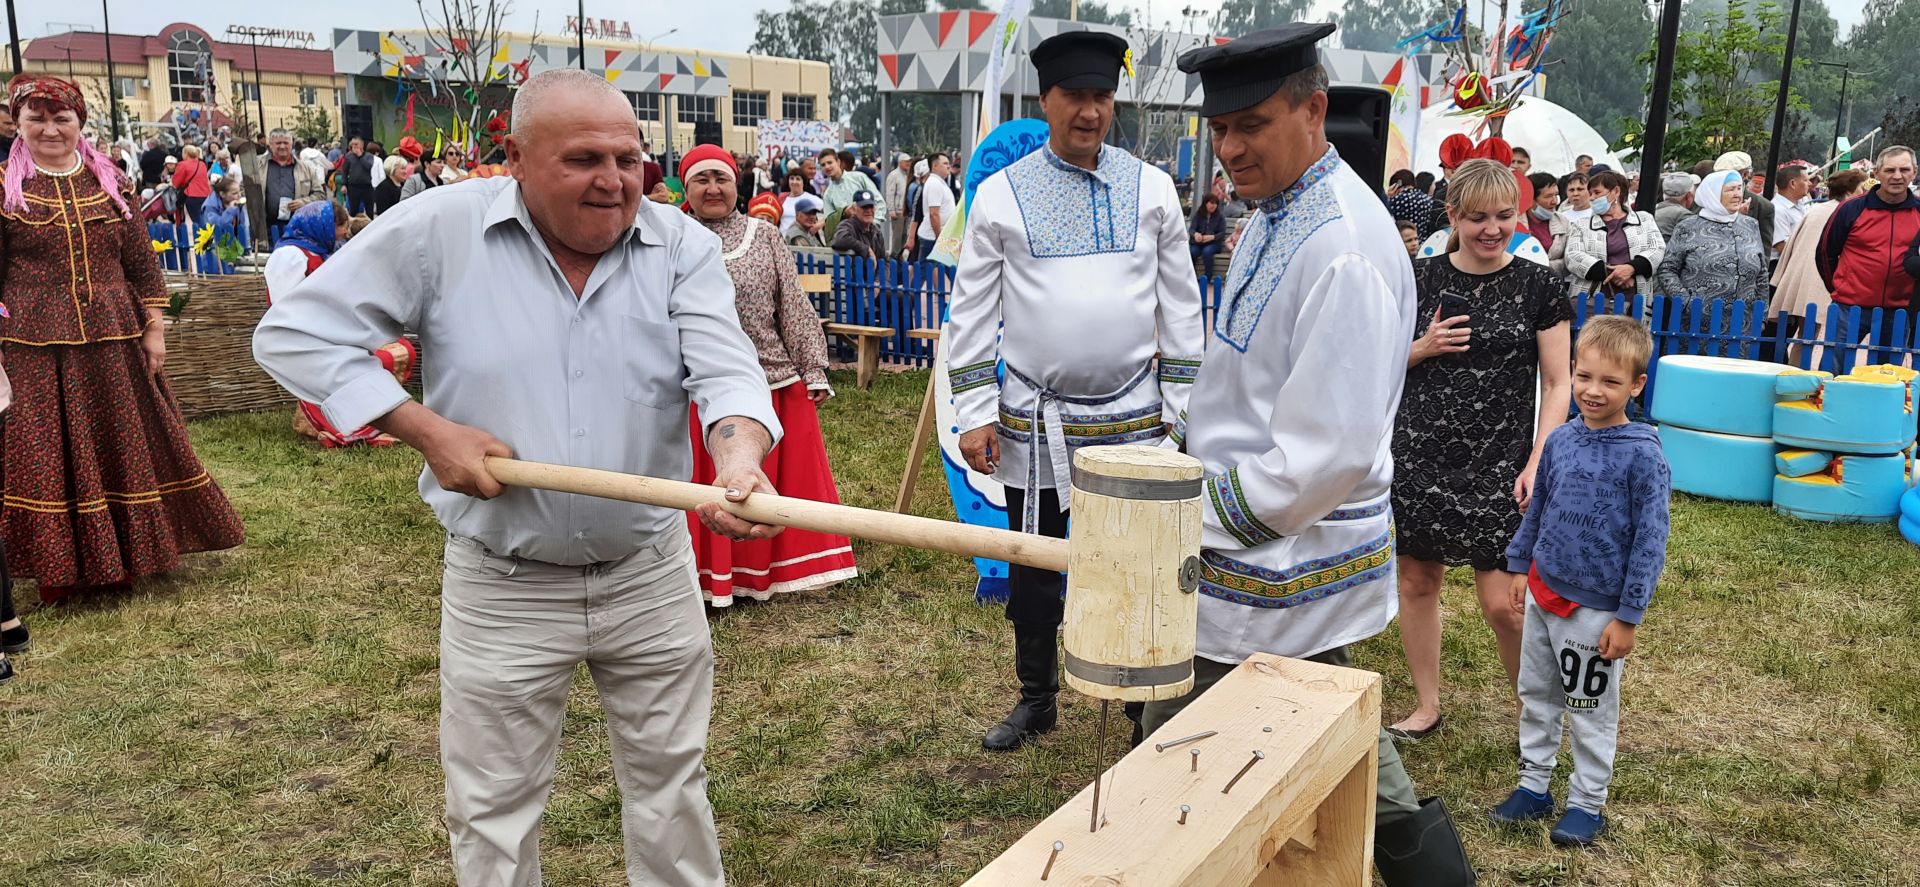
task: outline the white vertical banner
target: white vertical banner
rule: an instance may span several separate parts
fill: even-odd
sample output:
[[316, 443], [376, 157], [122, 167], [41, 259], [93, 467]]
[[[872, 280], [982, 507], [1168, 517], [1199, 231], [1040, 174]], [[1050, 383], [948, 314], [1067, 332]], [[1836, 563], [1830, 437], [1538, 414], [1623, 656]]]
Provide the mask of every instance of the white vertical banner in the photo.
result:
[[1395, 64], [1383, 85], [1393, 89], [1390, 108], [1386, 171], [1388, 175], [1400, 169], [1413, 169], [1422, 115], [1422, 95], [1425, 84], [1419, 70], [1419, 61], [1410, 47]]
[[1006, 0], [991, 29], [994, 41], [987, 65], [986, 79], [983, 85], [982, 109], [975, 139], [975, 145], [984, 139], [999, 123], [999, 100], [1005, 80], [1009, 73], [1008, 62], [1013, 55], [1016, 40], [1032, 10], [1032, 0]]

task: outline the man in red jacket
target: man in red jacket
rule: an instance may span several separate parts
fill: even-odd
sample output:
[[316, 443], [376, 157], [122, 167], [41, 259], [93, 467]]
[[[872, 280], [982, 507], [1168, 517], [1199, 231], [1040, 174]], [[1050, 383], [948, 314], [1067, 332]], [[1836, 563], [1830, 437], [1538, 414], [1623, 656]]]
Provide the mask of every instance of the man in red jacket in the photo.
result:
[[[1884, 348], [1894, 340], [1893, 311], [1910, 307], [1916, 278], [1920, 278], [1920, 200], [1910, 189], [1915, 177], [1916, 157], [1913, 147], [1891, 145], [1878, 155], [1875, 176], [1880, 186], [1860, 199], [1847, 202], [1833, 214], [1820, 240], [1815, 262], [1837, 305], [1861, 307], [1861, 328], [1869, 325], [1871, 308], [1883, 308], [1885, 315], [1872, 335], [1872, 344]], [[1843, 321], [1839, 331], [1841, 340], [1859, 342], [1866, 334]], [[1876, 350], [1871, 356], [1871, 362], [1892, 362], [1898, 356]]]

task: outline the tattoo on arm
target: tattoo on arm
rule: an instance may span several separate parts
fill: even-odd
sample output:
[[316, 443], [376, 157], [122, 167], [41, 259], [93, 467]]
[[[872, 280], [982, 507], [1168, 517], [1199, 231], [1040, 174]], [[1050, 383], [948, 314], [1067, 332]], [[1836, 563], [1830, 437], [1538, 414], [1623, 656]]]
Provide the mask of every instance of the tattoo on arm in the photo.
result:
[[736, 433], [736, 427], [734, 422], [727, 422], [719, 427], [718, 432], [723, 439], [730, 439], [734, 437]]

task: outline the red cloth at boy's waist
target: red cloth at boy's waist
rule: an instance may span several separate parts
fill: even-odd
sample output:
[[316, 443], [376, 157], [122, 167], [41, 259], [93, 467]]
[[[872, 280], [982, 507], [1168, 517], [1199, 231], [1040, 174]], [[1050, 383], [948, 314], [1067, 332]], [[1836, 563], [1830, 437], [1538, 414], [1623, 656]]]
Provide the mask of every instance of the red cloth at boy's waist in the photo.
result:
[[1534, 599], [1542, 609], [1562, 618], [1570, 617], [1579, 608], [1578, 604], [1555, 593], [1543, 580], [1536, 565], [1530, 565], [1527, 577], [1529, 589]]

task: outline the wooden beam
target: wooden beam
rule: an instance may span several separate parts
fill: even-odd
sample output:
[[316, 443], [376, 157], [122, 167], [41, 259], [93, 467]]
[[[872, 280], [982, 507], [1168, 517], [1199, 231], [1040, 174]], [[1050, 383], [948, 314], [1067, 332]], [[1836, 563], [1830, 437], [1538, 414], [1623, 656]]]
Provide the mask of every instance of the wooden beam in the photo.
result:
[[[1241, 885], [1335, 885], [1366, 887], [1371, 883], [1371, 852], [1380, 706], [1380, 676], [1372, 673], [1256, 653], [1108, 771], [1102, 803], [1108, 823], [1096, 833], [1089, 831], [1092, 786], [1080, 792], [967, 882], [968, 887], [1008, 885], [1152, 885], [1156, 887], [1237, 887]], [[1219, 731], [1206, 739], [1156, 752], [1152, 744], [1208, 730]], [[1220, 791], [1258, 749], [1266, 754], [1229, 792]], [[1056, 840], [1065, 844], [1045, 883], [1039, 880]], [[1178, 823], [1180, 805], [1191, 807], [1185, 826]], [[1190, 771], [1194, 748], [1200, 751], [1198, 773]]]
[[910, 513], [914, 491], [927, 447], [934, 437], [936, 414], [936, 378], [930, 373], [909, 451], [894, 509], [896, 513], [905, 514]]

